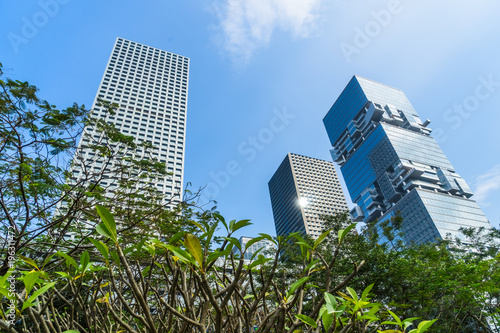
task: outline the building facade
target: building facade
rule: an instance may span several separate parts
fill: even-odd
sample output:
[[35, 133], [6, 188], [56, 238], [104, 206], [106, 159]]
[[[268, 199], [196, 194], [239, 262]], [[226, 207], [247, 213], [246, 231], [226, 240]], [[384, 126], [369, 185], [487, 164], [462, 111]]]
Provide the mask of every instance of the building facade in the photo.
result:
[[285, 158], [271, 179], [268, 183], [276, 231], [277, 235], [286, 235], [293, 232], [300, 232], [316, 238], [322, 233], [324, 221], [323, 216], [329, 216], [348, 211], [347, 203], [334, 167], [334, 163], [314, 158], [289, 153]]
[[[251, 240], [255, 238], [251, 237], [243, 236], [239, 238], [239, 242], [244, 253], [244, 260], [245, 264], [249, 264], [253, 260], [257, 260], [259, 255], [262, 255], [267, 258], [272, 258], [274, 255], [273, 251], [275, 250], [275, 245], [270, 241], [266, 239], [263, 239], [252, 244], [247, 248], [247, 243]], [[238, 248], [234, 247], [232, 252], [236, 255], [242, 255]]]
[[351, 198], [356, 205], [351, 211], [352, 218], [357, 221], [371, 222], [376, 219], [380, 221], [390, 218], [399, 212], [403, 218], [404, 241], [422, 243], [450, 237], [461, 237], [460, 227], [492, 227], [475, 201], [470, 199], [473, 194], [465, 181], [454, 169], [433, 137], [429, 128], [429, 120], [422, 121], [402, 91], [355, 75], [340, 95], [323, 120], [327, 132], [332, 146], [331, 152], [333, 160], [341, 166], [341, 171], [349, 191]]
[[[115, 126], [121, 133], [133, 137], [138, 144], [148, 142], [154, 147], [147, 150], [139, 146], [135, 150], [127, 152], [126, 156], [138, 159], [145, 159], [166, 164], [169, 175], [161, 179], [155, 179], [154, 184], [145, 179], [137, 185], [153, 185], [172, 207], [181, 200], [183, 188], [184, 155], [185, 147], [185, 130], [187, 106], [189, 63], [188, 58], [121, 38], [117, 38], [104, 72], [93, 106], [93, 116]], [[87, 175], [95, 171], [97, 175], [104, 166], [101, 160], [95, 156], [95, 151], [87, 148], [95, 141], [102, 140], [101, 133], [92, 126], [88, 126], [84, 130], [78, 149], [79, 155], [72, 173], [75, 180], [83, 174], [81, 165], [85, 165]], [[117, 187], [116, 178], [111, 175], [99, 183], [108, 192]], [[100, 100], [119, 104], [115, 114], [109, 114], [104, 107], [100, 106]]]

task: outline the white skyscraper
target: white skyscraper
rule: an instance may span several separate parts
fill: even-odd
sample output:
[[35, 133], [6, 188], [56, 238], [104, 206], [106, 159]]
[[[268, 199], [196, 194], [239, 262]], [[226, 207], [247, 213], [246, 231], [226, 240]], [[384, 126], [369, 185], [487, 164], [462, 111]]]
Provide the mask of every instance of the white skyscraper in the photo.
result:
[[[127, 153], [126, 156], [142, 159], [150, 159], [167, 165], [167, 171], [172, 174], [161, 179], [156, 179], [154, 185], [166, 200], [172, 200], [172, 204], [178, 203], [182, 197], [183, 183], [186, 114], [187, 104], [189, 62], [188, 58], [121, 38], [117, 38], [100, 84], [93, 106], [93, 116], [115, 126], [123, 134], [134, 137], [137, 143], [149, 142], [153, 145], [146, 157], [144, 148], [139, 147]], [[92, 144], [92, 140], [97, 140], [100, 133], [90, 126], [84, 130], [87, 135], [81, 138], [78, 158], [92, 170], [86, 170], [87, 175], [94, 170], [97, 174], [103, 167], [102, 162], [94, 156], [94, 151], [85, 148]], [[120, 105], [113, 116], [103, 107], [99, 106], [99, 99]], [[101, 186], [111, 191], [116, 187], [116, 177], [110, 176], [100, 182]], [[83, 172], [76, 166], [73, 171], [73, 179], [77, 179]]]

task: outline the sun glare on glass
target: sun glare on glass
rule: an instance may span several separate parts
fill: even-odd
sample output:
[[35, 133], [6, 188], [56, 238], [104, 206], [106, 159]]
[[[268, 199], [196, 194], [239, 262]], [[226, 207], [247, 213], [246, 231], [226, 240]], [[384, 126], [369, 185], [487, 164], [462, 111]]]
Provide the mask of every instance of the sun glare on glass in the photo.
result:
[[300, 197], [302, 198], [299, 198], [299, 205], [305, 207], [303, 206], [307, 206], [308, 202], [308, 199], [304, 197]]

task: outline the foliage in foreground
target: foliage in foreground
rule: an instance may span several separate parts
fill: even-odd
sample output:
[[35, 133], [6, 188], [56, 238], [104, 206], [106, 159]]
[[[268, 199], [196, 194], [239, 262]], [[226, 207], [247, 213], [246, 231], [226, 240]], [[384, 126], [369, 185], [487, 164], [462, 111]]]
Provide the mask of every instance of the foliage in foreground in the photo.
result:
[[[334, 275], [340, 275], [352, 266], [353, 261], [366, 260], [365, 264], [348, 285], [356, 290], [362, 290], [371, 284], [375, 284], [371, 292], [376, 300], [386, 305], [393, 311], [404, 318], [417, 317], [438, 319], [432, 327], [432, 332], [496, 332], [500, 330], [500, 232], [495, 229], [487, 230], [464, 229], [462, 240], [445, 239], [429, 244], [402, 244], [398, 241], [402, 222], [399, 216], [392, 220], [384, 223], [375, 223], [365, 227], [361, 233], [350, 233], [342, 245], [340, 255], [334, 268]], [[346, 216], [338, 215], [334, 217], [328, 217], [326, 225], [330, 228], [337, 229], [348, 221]], [[293, 276], [295, 267], [299, 261], [290, 256], [286, 265], [288, 274]], [[322, 252], [328, 257], [329, 249], [336, 241], [330, 237], [323, 244]], [[381, 244], [380, 240], [382, 236], [390, 242]]]
[[[15, 325], [11, 328], [5, 320], [0, 321], [0, 325], [9, 332], [60, 332], [71, 329], [83, 332], [246, 332], [253, 330], [261, 332], [405, 332], [417, 318], [400, 318], [379, 303], [372, 302], [370, 294], [371, 285], [359, 295], [354, 289], [346, 287], [363, 265], [364, 261], [357, 263], [336, 282], [332, 274], [342, 243], [353, 228], [354, 224], [338, 231], [333, 257], [327, 261], [317, 250], [331, 232], [327, 231], [310, 246], [298, 233], [284, 238], [273, 238], [264, 234], [250, 241], [247, 247], [263, 238], [274, 244], [276, 251], [271, 258], [257, 253], [253, 261], [245, 263], [243, 256], [234, 256], [234, 246], [244, 253], [233, 233], [250, 224], [248, 220], [226, 222], [223, 217], [215, 212], [205, 219], [189, 222], [198, 228], [196, 235], [181, 231], [166, 241], [144, 236], [137, 244], [124, 244], [122, 237], [118, 234], [114, 218], [106, 208], [98, 206], [97, 211], [102, 219], [96, 230], [100, 238], [87, 238], [88, 246], [77, 259], [61, 251], [52, 254], [42, 262], [22, 256], [17, 267], [1, 278], [0, 286], [3, 297], [2, 315], [6, 318], [9, 301], [15, 304]], [[279, 254], [286, 244], [291, 243], [299, 249], [305, 266], [292, 283], [286, 286], [278, 286], [275, 280], [279, 267]], [[212, 248], [214, 233], [220, 224], [228, 232], [217, 249]], [[21, 282], [13, 294], [8, 292], [10, 277], [15, 273]], [[425, 332], [433, 321], [421, 321], [410, 332]], [[324, 274], [322, 281], [310, 282], [320, 274]]]

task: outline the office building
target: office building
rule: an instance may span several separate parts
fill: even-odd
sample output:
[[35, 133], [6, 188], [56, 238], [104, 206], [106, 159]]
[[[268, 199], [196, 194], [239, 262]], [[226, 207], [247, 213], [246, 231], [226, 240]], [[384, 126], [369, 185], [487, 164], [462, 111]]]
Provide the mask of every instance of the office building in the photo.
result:
[[473, 194], [465, 181], [452, 166], [431, 134], [429, 127], [430, 120], [422, 121], [402, 91], [355, 75], [340, 95], [323, 120], [327, 132], [332, 146], [331, 152], [334, 161], [339, 164], [351, 197], [356, 206], [350, 211], [353, 219], [370, 223], [376, 219], [385, 220], [399, 212], [404, 220], [403, 225], [404, 241], [421, 243], [449, 237], [460, 237], [459, 227], [491, 227], [489, 222], [475, 201], [470, 199]]
[[[113, 124], [123, 134], [134, 137], [136, 144], [147, 142], [154, 146], [146, 155], [146, 149], [139, 147], [135, 150], [127, 152], [125, 156], [165, 163], [170, 174], [162, 179], [149, 180], [144, 178], [137, 186], [154, 185], [157, 191], [162, 194], [165, 202], [169, 202], [171, 207], [181, 200], [183, 188], [185, 137], [188, 85], [189, 59], [185, 57], [117, 37], [92, 107], [94, 117], [102, 119], [109, 124]], [[79, 156], [75, 157], [76, 164], [73, 170], [73, 178], [78, 179], [83, 173], [81, 165], [86, 165], [86, 176], [94, 171], [98, 174], [103, 167], [103, 160], [95, 156], [95, 152], [87, 147], [94, 141], [99, 141], [102, 134], [93, 126], [87, 126], [78, 148]], [[112, 174], [99, 183], [110, 194], [116, 187], [117, 178]], [[115, 114], [108, 113], [98, 104], [99, 99], [119, 104]], [[118, 157], [107, 166], [111, 170], [114, 162], [121, 162]]]
[[289, 153], [285, 158], [271, 179], [268, 184], [277, 235], [286, 235], [293, 232], [299, 232], [309, 235], [314, 238], [318, 237], [323, 229], [324, 217], [334, 215], [348, 210], [347, 202], [341, 188], [333, 163], [305, 156]]
[[[272, 258], [274, 256], [273, 250], [275, 250], [275, 245], [270, 241], [266, 239], [263, 239], [252, 244], [247, 248], [247, 244], [250, 240], [255, 239], [252, 237], [243, 236], [239, 238], [239, 242], [244, 253], [244, 260], [245, 264], [249, 264], [252, 260], [257, 260], [260, 254], [267, 258]], [[242, 255], [238, 248], [234, 247], [232, 252], [236, 255]]]

